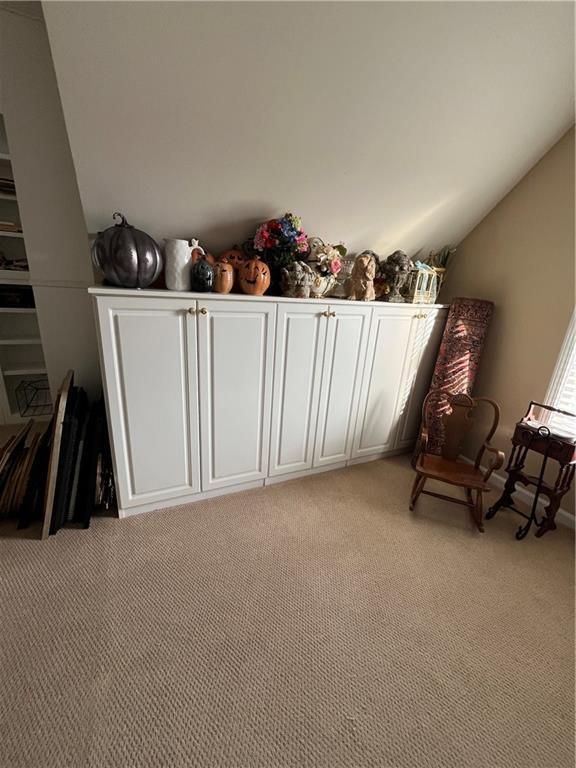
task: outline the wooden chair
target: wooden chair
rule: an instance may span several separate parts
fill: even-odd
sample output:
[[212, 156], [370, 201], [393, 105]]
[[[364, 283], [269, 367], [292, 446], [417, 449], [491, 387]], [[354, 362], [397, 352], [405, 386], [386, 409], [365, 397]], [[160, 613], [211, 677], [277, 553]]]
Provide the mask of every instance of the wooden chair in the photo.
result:
[[[492, 473], [501, 467], [504, 461], [504, 453], [491, 446], [490, 441], [498, 425], [500, 413], [497, 403], [488, 398], [473, 398], [465, 394], [445, 394], [432, 390], [425, 399], [422, 410], [422, 427], [418, 445], [413, 461], [416, 476], [410, 497], [410, 507], [412, 511], [421, 493], [467, 506], [471, 511], [474, 520], [479, 531], [484, 532], [482, 494], [490, 490], [488, 481]], [[478, 407], [480, 403], [487, 403], [493, 408], [493, 418], [491, 427], [477, 454], [473, 465], [458, 460], [461, 454], [462, 446], [478, 415]], [[443, 399], [447, 404], [446, 412], [442, 417], [444, 428], [444, 440], [440, 455], [427, 453], [428, 429], [428, 417], [435, 400], [436, 408]], [[465, 500], [430, 491], [425, 491], [424, 487], [428, 478], [462, 488], [465, 492]], [[480, 468], [485, 451], [493, 454], [491, 462], [485, 472]]]

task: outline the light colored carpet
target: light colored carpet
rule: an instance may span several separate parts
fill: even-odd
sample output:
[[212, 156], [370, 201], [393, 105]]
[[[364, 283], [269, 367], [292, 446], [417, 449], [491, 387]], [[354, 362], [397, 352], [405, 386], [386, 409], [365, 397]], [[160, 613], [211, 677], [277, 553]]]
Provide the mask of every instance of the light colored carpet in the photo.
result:
[[513, 534], [519, 519], [506, 512], [488, 524], [485, 535], [476, 533], [465, 509], [423, 496], [414, 515], [406, 507], [412, 476], [405, 456], [125, 520], [97, 519], [89, 531], [64, 530], [47, 543], [10, 539], [0, 541], [2, 588], [1, 651], [2, 655], [0, 764], [8, 768], [114, 767], [361, 768], [367, 766], [557, 768], [573, 765], [573, 536], [567, 529], [516, 543]]

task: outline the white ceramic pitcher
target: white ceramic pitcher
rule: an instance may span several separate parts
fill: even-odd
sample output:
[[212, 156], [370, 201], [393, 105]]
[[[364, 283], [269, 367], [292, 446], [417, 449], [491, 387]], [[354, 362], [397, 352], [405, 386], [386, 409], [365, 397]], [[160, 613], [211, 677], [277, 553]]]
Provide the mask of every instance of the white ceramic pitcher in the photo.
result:
[[190, 270], [192, 263], [191, 259], [193, 250], [198, 250], [204, 253], [203, 249], [199, 246], [197, 240], [170, 239], [166, 238], [164, 242], [165, 266], [165, 276], [166, 286], [169, 290], [180, 291], [190, 291]]

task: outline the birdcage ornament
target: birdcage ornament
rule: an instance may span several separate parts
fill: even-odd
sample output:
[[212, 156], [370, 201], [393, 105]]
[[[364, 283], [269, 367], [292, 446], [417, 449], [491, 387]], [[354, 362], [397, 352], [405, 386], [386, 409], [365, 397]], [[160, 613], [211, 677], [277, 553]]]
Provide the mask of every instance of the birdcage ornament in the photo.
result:
[[413, 268], [409, 274], [403, 290], [403, 295], [407, 303], [430, 304], [435, 304], [439, 289], [439, 277], [436, 269], [427, 264], [416, 261]]

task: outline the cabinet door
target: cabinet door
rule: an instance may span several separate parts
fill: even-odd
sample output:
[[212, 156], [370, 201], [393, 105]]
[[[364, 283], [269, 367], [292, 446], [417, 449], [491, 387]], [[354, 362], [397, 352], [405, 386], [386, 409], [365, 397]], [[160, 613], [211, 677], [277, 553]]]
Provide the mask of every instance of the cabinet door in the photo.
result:
[[350, 307], [332, 306], [328, 320], [322, 378], [317, 431], [314, 454], [314, 466], [316, 467], [347, 460], [351, 455], [354, 427], [356, 419], [359, 393], [365, 356], [371, 309], [359, 304]]
[[237, 301], [199, 300], [198, 320], [202, 489], [206, 490], [263, 479], [267, 475], [273, 362], [275, 304], [262, 301]]
[[274, 476], [308, 469], [312, 467], [326, 330], [328, 305], [296, 302], [277, 306], [277, 321], [269, 475]]
[[353, 458], [380, 454], [393, 449], [397, 428], [397, 405], [401, 396], [401, 386], [403, 381], [405, 368], [409, 363], [409, 342], [413, 323], [417, 323], [416, 311], [401, 309], [396, 310], [387, 306], [373, 308], [366, 360], [353, 448]]
[[405, 379], [401, 388], [401, 396], [398, 409], [399, 428], [396, 441], [396, 448], [403, 449], [411, 447], [415, 442], [420, 428], [422, 403], [428, 391], [447, 315], [446, 310], [436, 310], [432, 309], [422, 311], [418, 320], [414, 323], [413, 332], [410, 343], [410, 363]]
[[196, 346], [196, 317], [187, 310], [195, 308], [195, 302], [172, 299], [115, 297], [98, 299], [97, 303], [103, 371], [118, 494], [121, 508], [179, 497], [200, 491]]

